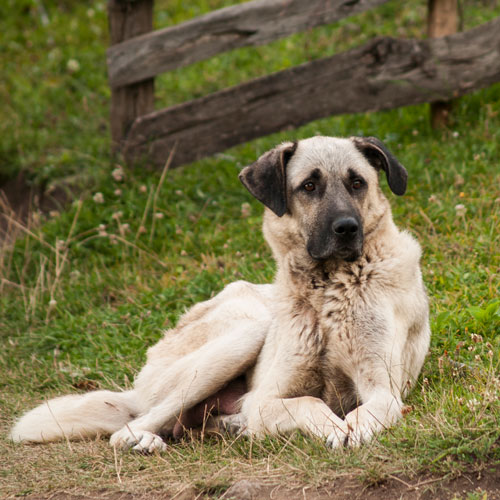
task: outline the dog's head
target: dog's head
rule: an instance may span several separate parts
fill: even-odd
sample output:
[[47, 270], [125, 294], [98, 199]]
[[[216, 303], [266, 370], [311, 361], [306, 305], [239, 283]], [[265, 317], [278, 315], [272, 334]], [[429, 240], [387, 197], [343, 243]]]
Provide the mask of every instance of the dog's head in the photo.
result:
[[284, 143], [262, 155], [256, 162], [241, 171], [240, 179], [247, 189], [286, 225], [293, 226], [294, 232], [299, 234], [310, 257], [317, 261], [336, 259], [354, 261], [362, 255], [365, 236], [374, 230], [381, 217], [389, 210], [387, 201], [379, 189], [378, 171], [384, 170], [390, 188], [396, 195], [403, 195], [406, 189], [407, 171], [378, 139], [358, 137], [343, 139], [328, 137], [314, 137], [294, 143]]

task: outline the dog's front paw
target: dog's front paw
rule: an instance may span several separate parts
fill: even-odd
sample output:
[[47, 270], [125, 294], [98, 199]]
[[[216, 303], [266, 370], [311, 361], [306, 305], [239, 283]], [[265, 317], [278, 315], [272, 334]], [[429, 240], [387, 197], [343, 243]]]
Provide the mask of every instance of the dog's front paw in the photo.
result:
[[246, 420], [242, 414], [236, 414], [220, 416], [218, 420], [218, 427], [220, 432], [225, 432], [231, 435], [235, 436], [246, 435], [247, 431]]
[[372, 437], [374, 433], [374, 429], [368, 426], [364, 426], [353, 429], [350, 428], [348, 432], [337, 431], [331, 433], [328, 437], [326, 442], [327, 446], [333, 449], [341, 447], [357, 447], [364, 443], [368, 442]]
[[336, 429], [327, 437], [327, 445], [332, 448], [336, 448], [342, 446], [357, 447], [371, 440], [374, 434], [383, 429], [382, 424], [367, 411], [363, 411], [359, 408], [349, 413], [344, 420], [345, 429]]
[[358, 447], [367, 442], [371, 440], [377, 429], [373, 426], [366, 424], [354, 428], [349, 432], [347, 445], [351, 447]]
[[346, 430], [340, 428], [336, 429], [329, 434], [326, 441], [326, 445], [330, 448], [334, 449], [345, 446], [349, 445], [349, 432]]
[[110, 439], [110, 446], [122, 449], [131, 449], [138, 452], [145, 453], [152, 453], [156, 451], [165, 451], [167, 447], [161, 437], [148, 431], [131, 429], [128, 425], [112, 435]]

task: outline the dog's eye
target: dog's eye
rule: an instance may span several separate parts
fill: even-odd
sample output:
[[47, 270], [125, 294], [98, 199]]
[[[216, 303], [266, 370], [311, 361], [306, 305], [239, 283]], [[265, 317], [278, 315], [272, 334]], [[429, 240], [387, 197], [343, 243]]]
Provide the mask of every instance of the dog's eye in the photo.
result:
[[352, 182], [352, 188], [356, 190], [361, 188], [363, 185], [363, 181], [362, 181], [359, 179], [354, 179]]
[[306, 182], [303, 186], [305, 190], [310, 192], [315, 190], [315, 184], [312, 182]]

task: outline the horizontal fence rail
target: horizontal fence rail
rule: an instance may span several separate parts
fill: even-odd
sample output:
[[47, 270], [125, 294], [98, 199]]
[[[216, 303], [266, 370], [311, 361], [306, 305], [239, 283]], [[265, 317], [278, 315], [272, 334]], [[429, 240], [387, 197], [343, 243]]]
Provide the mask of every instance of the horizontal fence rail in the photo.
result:
[[107, 50], [107, 62], [110, 87], [118, 87], [138, 82], [155, 76], [161, 73], [196, 62], [239, 47], [261, 45], [309, 28], [338, 21], [349, 16], [371, 9], [389, 0], [254, 0], [215, 11], [178, 25], [142, 35], [112, 46]]
[[190, 162], [260, 136], [302, 125], [313, 120], [333, 115], [390, 109], [397, 107], [453, 98], [500, 81], [500, 17], [471, 30], [443, 38], [422, 40], [402, 40], [385, 37], [378, 38], [362, 46], [337, 55], [307, 63], [218, 92], [199, 99], [145, 115], [136, 119], [127, 137], [123, 151], [127, 161], [133, 161], [145, 156], [161, 167], [175, 145], [175, 152], [171, 167]]

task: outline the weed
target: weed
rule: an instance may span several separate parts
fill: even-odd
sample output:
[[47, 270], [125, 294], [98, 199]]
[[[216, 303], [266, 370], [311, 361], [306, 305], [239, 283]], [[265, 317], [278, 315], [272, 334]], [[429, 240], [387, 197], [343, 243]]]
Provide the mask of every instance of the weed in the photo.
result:
[[[6, 495], [32, 495], [54, 491], [94, 491], [104, 487], [140, 492], [163, 487], [175, 492], [190, 486], [217, 495], [238, 478], [262, 477], [264, 482], [319, 485], [351, 474], [372, 485], [401, 474], [411, 477], [423, 471], [448, 477], [470, 469], [478, 470], [500, 459], [499, 400], [500, 302], [498, 298], [500, 182], [500, 85], [460, 99], [455, 106], [451, 131], [431, 132], [425, 105], [372, 114], [361, 114], [320, 120], [294, 131], [273, 134], [180, 169], [155, 172], [148, 167], [129, 169], [109, 157], [108, 111], [109, 91], [105, 76], [106, 19], [104, 2], [8, 1], [0, 10], [2, 64], [0, 138], [0, 181], [26, 170], [31, 182], [79, 184], [79, 196], [72, 204], [47, 214], [34, 212], [26, 222], [19, 221], [3, 198], [0, 204], [11, 238], [0, 243], [0, 334], [1, 448], [0, 491]], [[433, 336], [430, 354], [415, 390], [408, 397], [404, 420], [361, 449], [329, 451], [322, 442], [299, 435], [257, 441], [224, 437], [171, 443], [166, 454], [147, 457], [112, 451], [104, 440], [31, 447], [15, 446], [4, 437], [14, 418], [39, 401], [57, 394], [102, 388], [129, 388], [147, 350], [187, 307], [214, 294], [231, 281], [271, 282], [275, 266], [260, 232], [262, 207], [243, 190], [237, 179], [238, 170], [279, 141], [316, 135], [375, 135], [383, 139], [411, 173], [407, 196], [392, 202], [395, 221], [415, 234], [424, 249], [423, 270], [430, 296]], [[380, 9], [259, 48], [242, 49], [158, 78], [158, 106], [179, 102], [240, 81], [357, 45], [375, 34], [421, 36], [424, 29], [424, 4], [412, 0], [403, 6], [392, 1]], [[233, 2], [218, 0], [187, 3], [157, 1], [158, 28]], [[498, 15], [499, 8], [464, 2], [466, 28]], [[485, 498], [476, 491], [469, 498]]]

